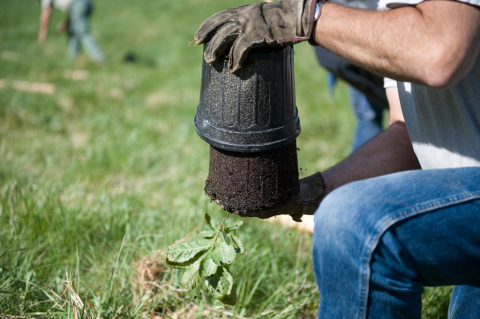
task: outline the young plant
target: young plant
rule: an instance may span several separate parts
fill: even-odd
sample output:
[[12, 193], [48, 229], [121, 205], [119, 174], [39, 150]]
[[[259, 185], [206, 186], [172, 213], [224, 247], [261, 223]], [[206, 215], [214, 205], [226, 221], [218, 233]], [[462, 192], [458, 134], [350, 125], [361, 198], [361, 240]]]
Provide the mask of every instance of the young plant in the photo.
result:
[[234, 233], [243, 223], [241, 220], [230, 224], [225, 224], [228, 214], [222, 221], [221, 225], [216, 225], [206, 212], [204, 221], [209, 230], [196, 232], [201, 236], [201, 240], [194, 240], [168, 246], [162, 253], [165, 258], [165, 263], [172, 268], [182, 268], [186, 269], [183, 275], [181, 283], [188, 291], [193, 290], [203, 281], [214, 298], [219, 299], [225, 306], [234, 306], [236, 303], [236, 295], [233, 283], [233, 278], [228, 269], [235, 259], [236, 255], [244, 252], [243, 244]]

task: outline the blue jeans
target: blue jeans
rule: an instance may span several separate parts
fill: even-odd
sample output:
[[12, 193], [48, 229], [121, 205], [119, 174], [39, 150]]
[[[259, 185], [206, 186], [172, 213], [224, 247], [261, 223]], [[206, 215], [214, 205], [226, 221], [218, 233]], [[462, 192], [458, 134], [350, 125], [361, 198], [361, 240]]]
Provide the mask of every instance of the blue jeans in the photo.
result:
[[382, 131], [383, 108], [367, 98], [365, 94], [350, 86], [349, 89], [350, 97], [350, 101], [357, 121], [357, 125], [352, 145], [352, 151], [354, 151]]
[[105, 58], [102, 51], [95, 40], [91, 35], [89, 31], [89, 20], [92, 10], [92, 3], [88, 0], [75, 0], [71, 5], [69, 12], [70, 23], [69, 30], [69, 36], [67, 54], [70, 59], [75, 59], [80, 52], [80, 45], [82, 46], [86, 54], [95, 62], [102, 62]]
[[421, 319], [423, 286], [456, 285], [450, 304], [449, 318], [480, 318], [480, 167], [464, 168], [408, 171], [355, 182], [343, 186], [330, 193], [322, 202], [315, 215], [313, 254], [314, 271], [320, 293], [319, 318], [342, 318], [349, 319], [372, 318], [398, 318]]

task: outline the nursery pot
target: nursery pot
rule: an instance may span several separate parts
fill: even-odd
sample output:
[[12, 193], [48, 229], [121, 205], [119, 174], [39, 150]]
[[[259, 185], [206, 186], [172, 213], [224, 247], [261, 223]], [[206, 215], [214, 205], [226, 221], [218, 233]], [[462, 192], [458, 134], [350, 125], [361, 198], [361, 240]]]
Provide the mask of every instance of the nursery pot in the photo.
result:
[[275, 149], [292, 142], [300, 133], [300, 123], [295, 102], [295, 91], [292, 46], [277, 48], [268, 47], [253, 49], [241, 69], [234, 73], [230, 72], [225, 59], [219, 58], [211, 65], [203, 61], [200, 101], [195, 118], [195, 127], [199, 136], [212, 146], [224, 150], [238, 152], [260, 152]]
[[275, 207], [296, 194], [299, 190], [297, 157], [295, 140], [300, 133], [300, 123], [295, 102], [295, 90], [292, 46], [276, 48], [270, 47], [253, 49], [240, 69], [234, 73], [230, 72], [224, 56], [211, 64], [203, 62], [200, 100], [194, 122], [197, 134], [204, 140], [211, 145], [209, 175], [206, 181], [205, 192], [226, 210], [244, 215], [257, 211]]

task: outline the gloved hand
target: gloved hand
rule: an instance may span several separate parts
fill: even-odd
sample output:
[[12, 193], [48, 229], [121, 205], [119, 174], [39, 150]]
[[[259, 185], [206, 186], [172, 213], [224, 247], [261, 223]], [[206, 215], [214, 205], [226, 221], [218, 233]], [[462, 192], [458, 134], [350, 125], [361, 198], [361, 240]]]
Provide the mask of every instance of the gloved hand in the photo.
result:
[[290, 45], [308, 40], [312, 33], [315, 12], [316, 0], [281, 0], [277, 2], [268, 3], [263, 2], [232, 8], [215, 14], [203, 22], [195, 36], [196, 45], [210, 41], [204, 52], [204, 58], [207, 63], [213, 63], [227, 48], [231, 47], [228, 59], [229, 69], [233, 72], [239, 69], [246, 58], [250, 49], [260, 46], [279, 46]]
[[294, 221], [301, 222], [301, 218], [304, 214], [309, 215], [313, 215], [326, 194], [326, 188], [324, 180], [320, 172], [318, 172], [310, 176], [300, 180], [300, 191], [295, 197], [271, 209], [258, 212], [253, 212], [245, 214], [246, 216], [253, 217], [257, 217], [262, 219], [266, 219], [278, 215], [290, 215]]

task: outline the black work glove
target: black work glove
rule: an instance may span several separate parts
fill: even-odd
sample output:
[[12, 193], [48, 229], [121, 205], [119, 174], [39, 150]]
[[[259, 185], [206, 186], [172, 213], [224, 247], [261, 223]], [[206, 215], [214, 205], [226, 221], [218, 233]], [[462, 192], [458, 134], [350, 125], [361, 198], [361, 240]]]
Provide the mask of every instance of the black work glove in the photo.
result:
[[207, 63], [213, 63], [227, 48], [231, 47], [228, 59], [229, 69], [233, 72], [239, 69], [246, 58], [250, 49], [260, 46], [281, 46], [290, 45], [308, 40], [312, 33], [314, 19], [316, 0], [281, 0], [273, 3], [261, 2], [229, 9], [215, 14], [203, 22], [195, 36], [196, 45], [210, 41], [204, 52], [204, 58]]
[[320, 172], [314, 174], [300, 180], [300, 191], [295, 197], [279, 205], [279, 206], [265, 211], [257, 212], [259, 218], [266, 219], [278, 215], [290, 215], [294, 221], [301, 222], [301, 217], [304, 215], [313, 215], [319, 206], [320, 203], [326, 195], [326, 186], [323, 178]]
[[[275, 207], [260, 211], [251, 211], [243, 212], [239, 215], [247, 217], [255, 217], [263, 219], [267, 219], [279, 215], [290, 215], [294, 221], [301, 222], [301, 218], [304, 214], [309, 215], [313, 215], [326, 194], [326, 188], [324, 180], [321, 174], [318, 172], [310, 176], [300, 180], [300, 190], [298, 194], [289, 200], [286, 201], [279, 204]], [[222, 206], [219, 200], [214, 200], [218, 205]]]

